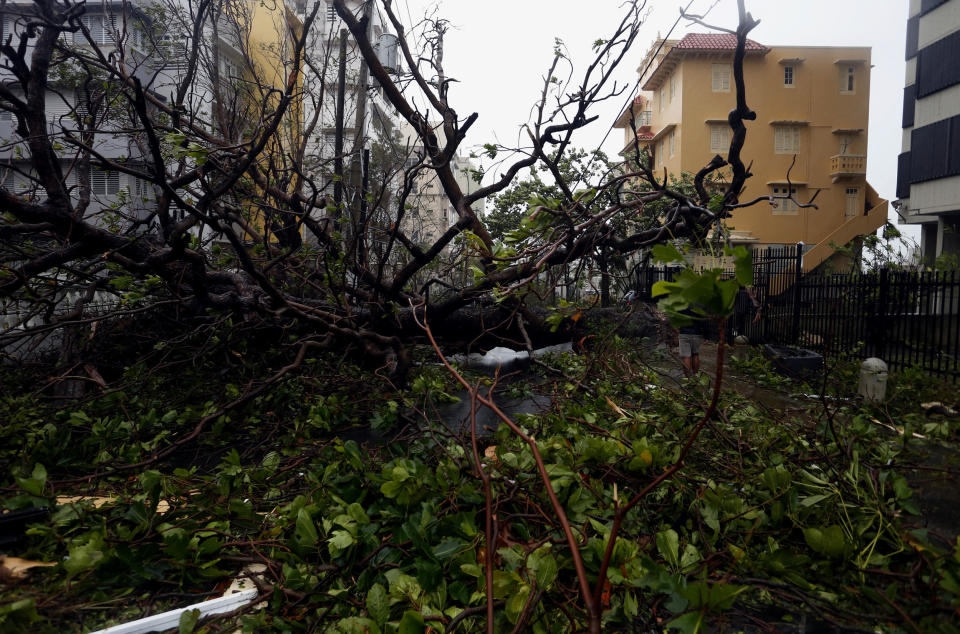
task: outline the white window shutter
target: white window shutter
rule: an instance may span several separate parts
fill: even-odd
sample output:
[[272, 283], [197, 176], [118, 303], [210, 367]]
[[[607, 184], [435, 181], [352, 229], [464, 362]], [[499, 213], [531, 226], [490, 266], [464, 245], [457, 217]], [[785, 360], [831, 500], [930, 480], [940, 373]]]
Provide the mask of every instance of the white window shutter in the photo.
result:
[[731, 69], [729, 64], [712, 64], [712, 92], [730, 92], [731, 73]]
[[729, 148], [729, 130], [723, 125], [719, 124], [711, 125], [711, 152], [726, 152]]
[[100, 39], [102, 36], [102, 21], [100, 20], [100, 16], [92, 15], [83, 15], [81, 18], [81, 23], [89, 32], [90, 39], [95, 43], [99, 43]]
[[67, 116], [71, 112], [72, 108], [70, 104], [66, 103], [62, 97], [53, 93], [47, 93], [45, 104], [47, 119], [51, 126], [50, 133], [57, 134], [61, 132], [63, 128], [69, 129], [73, 127], [71, 122]]
[[92, 195], [103, 195], [105, 188], [105, 184], [104, 173], [91, 165], [89, 174], [90, 190]]

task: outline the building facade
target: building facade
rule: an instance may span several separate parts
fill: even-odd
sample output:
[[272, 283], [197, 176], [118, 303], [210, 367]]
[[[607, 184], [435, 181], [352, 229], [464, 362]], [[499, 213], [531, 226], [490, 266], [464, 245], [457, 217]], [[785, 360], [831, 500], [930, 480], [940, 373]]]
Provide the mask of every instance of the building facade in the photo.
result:
[[[431, 244], [440, 238], [459, 219], [456, 211], [446, 194], [435, 171], [430, 169], [424, 169], [416, 173], [412, 181], [404, 218], [401, 227], [416, 244]], [[480, 189], [480, 185], [474, 177], [477, 172], [478, 166], [473, 160], [458, 153], [451, 160], [452, 171], [462, 192], [468, 194]], [[408, 166], [412, 167], [424, 160], [426, 154], [418, 135], [408, 123], [404, 122], [399, 129]], [[431, 123], [441, 145], [446, 142], [441, 123]], [[483, 217], [485, 199], [480, 199], [472, 204], [473, 211], [479, 216]], [[446, 248], [448, 252], [456, 246], [453, 242]]]
[[[323, 183], [325, 192], [333, 195], [337, 179], [334, 173], [340, 168], [344, 174], [342, 190], [346, 190], [349, 179], [359, 180], [357, 174], [350, 175], [352, 163], [354, 173], [362, 159], [362, 151], [395, 140], [399, 123], [397, 112], [383, 96], [375, 80], [371, 77], [354, 38], [338, 15], [331, 0], [322, 0], [323, 10], [317, 17], [308, 36], [306, 53], [312, 61], [305, 70], [305, 90], [303, 95], [304, 129], [306, 139], [305, 170], [319, 183]], [[367, 37], [377, 49], [396, 41], [380, 11], [368, 10], [369, 0], [345, 0], [345, 5], [358, 19], [368, 13]], [[350, 198], [350, 192], [341, 192], [343, 199]], [[360, 189], [355, 182], [352, 188], [356, 194]], [[380, 61], [389, 67], [385, 54]], [[395, 58], [395, 46], [390, 54]]]
[[[85, 67], [82, 60], [101, 56], [127, 74], [138, 78], [159, 101], [166, 101], [189, 78], [183, 109], [201, 126], [227, 143], [242, 141], [251, 129], [251, 112], [285, 87], [290, 70], [291, 37], [303, 24], [293, 4], [281, 3], [271, 5], [245, 0], [224, 3], [217, 12], [208, 12], [200, 32], [203, 38], [197, 64], [188, 78], [187, 53], [194, 27], [191, 7], [179, 0], [120, 0], [87, 4], [79, 20], [82, 29], [63, 33], [59, 41], [72, 52], [63, 54], [51, 72], [44, 104], [48, 133], [57, 143], [64, 180], [75, 202], [84, 206], [85, 216], [120, 231], [131, 225], [137, 231], [151, 231], [151, 225], [139, 222], [156, 207], [153, 186], [119, 170], [100, 169], [105, 161], [148, 172], [150, 162], [142, 123], [119, 87], [104, 79], [102, 69]], [[18, 194], [40, 198], [45, 194], [31, 171], [28, 146], [17, 132], [17, 119], [0, 94], [0, 185]], [[8, 2], [0, 8], [0, 39], [12, 42], [15, 49], [27, 32], [27, 24], [38, 19], [32, 2]], [[301, 132], [301, 107], [290, 108], [277, 142], [287, 147], [298, 146]], [[14, 100], [24, 94], [12, 72], [0, 68], [0, 80]], [[28, 57], [33, 38], [26, 37]]]
[[926, 265], [934, 265], [938, 257], [945, 255], [960, 256], [960, 62], [960, 0], [910, 0], [907, 27], [906, 73], [904, 95], [902, 152], [899, 157], [897, 189], [897, 208], [903, 223], [921, 225], [921, 255]]
[[[734, 211], [727, 224], [734, 242], [764, 247], [805, 243], [804, 270], [812, 270], [834, 256], [836, 248], [875, 231], [886, 222], [887, 204], [866, 181], [866, 161], [870, 81], [870, 48], [851, 47], [770, 47], [748, 40], [744, 68], [747, 103], [759, 115], [755, 122], [746, 122], [748, 132], [742, 154], [752, 174], [740, 199], [745, 202], [762, 196], [793, 196], [771, 204], [764, 202]], [[640, 68], [644, 99], [639, 103], [641, 118], [649, 117], [649, 128], [631, 126], [626, 112], [616, 124], [625, 129], [626, 152], [637, 143], [648, 152], [656, 172], [695, 173], [718, 154], [726, 158], [732, 136], [726, 115], [735, 107], [736, 93], [732, 68], [736, 37], [728, 34], [690, 34], [679, 40], [655, 43]], [[803, 208], [815, 196], [816, 208]]]

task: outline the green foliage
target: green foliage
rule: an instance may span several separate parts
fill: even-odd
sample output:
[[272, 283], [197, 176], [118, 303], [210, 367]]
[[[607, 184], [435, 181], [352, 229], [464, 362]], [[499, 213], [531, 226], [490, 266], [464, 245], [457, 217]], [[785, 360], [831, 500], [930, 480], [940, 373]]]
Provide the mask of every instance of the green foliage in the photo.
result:
[[[737, 293], [742, 286], [750, 286], [753, 282], [752, 256], [744, 246], [725, 247], [725, 254], [733, 257], [735, 273], [733, 278], [726, 278], [723, 270], [718, 268], [696, 272], [688, 267], [676, 274], [673, 282], [661, 281], [654, 284], [652, 291], [654, 297], [661, 297], [657, 306], [666, 313], [673, 325], [679, 327], [692, 324], [696, 320], [721, 320], [732, 314]], [[654, 260], [661, 263], [685, 262], [684, 256], [672, 243], [653, 246]]]
[[791, 380], [776, 370], [771, 361], [758, 352], [752, 354], [731, 356], [731, 365], [737, 373], [748, 377], [759, 385], [772, 388], [783, 388], [791, 384]]
[[[550, 216], [543, 214], [539, 221], [529, 219], [529, 215], [535, 207], [556, 205], [565, 198], [560, 188], [554, 183], [548, 173], [543, 174], [532, 167], [530, 178], [515, 182], [492, 200], [492, 209], [487, 214], [485, 222], [492, 237], [496, 239], [509, 239], [509, 234], [523, 227], [539, 227]], [[569, 151], [559, 160], [559, 170], [566, 183], [586, 185], [607, 172], [613, 167], [606, 155], [598, 150], [593, 152], [575, 149]], [[484, 146], [489, 154], [490, 150], [488, 146]]]
[[[52, 507], [50, 518], [32, 525], [19, 555], [58, 564], [33, 572], [29, 582], [0, 590], [0, 626], [6, 631], [67, 632], [100, 627], [193, 602], [180, 596], [221, 588], [249, 560], [268, 562], [273, 590], [264, 607], [215, 625], [247, 631], [440, 632], [467, 608], [458, 631], [483, 631], [486, 552], [494, 548], [493, 594], [499, 600], [494, 631], [511, 631], [527, 609], [533, 631], [562, 632], [586, 628], [569, 548], [547, 510], [550, 505], [529, 447], [503, 426], [482, 442], [499, 524], [495, 543], [485, 543], [483, 488], [475, 473], [468, 440], [450, 433], [426, 411], [453, 387], [436, 366], [421, 365], [408, 392], [379, 388], [371, 376], [333, 358], [316, 360], [248, 406], [223, 415], [191, 449], [137, 471], [100, 478], [97, 494], [113, 499], [102, 507], [83, 500], [53, 506], [53, 494], [91, 494], [68, 479], [121, 461], [142, 459], [218, 409], [210, 388], [230, 401], [248, 381], [212, 370], [189, 377], [204, 382], [191, 391], [181, 366], [169, 373], [137, 366], [126, 370], [124, 395], [102, 394], [67, 406], [29, 396], [0, 396], [0, 412], [14, 429], [4, 437], [3, 459], [11, 463], [5, 508]], [[887, 412], [850, 404], [833, 408], [842, 444], [828, 433], [819, 410], [769, 411], [735, 392], [723, 392], [719, 412], [681, 469], [626, 516], [609, 567], [603, 599], [603, 630], [733, 630], [766, 618], [775, 630], [789, 627], [772, 614], [817, 619], [821, 610], [849, 628], [888, 629], [904, 624], [900, 610], [926, 631], [948, 631], [960, 602], [960, 548], [934, 531], [917, 530], [923, 497], [903, 459], [938, 447], [910, 432], [928, 421], [909, 418], [920, 397], [941, 394], [909, 374], [892, 379], [892, 417], [907, 428], [902, 436], [873, 421]], [[635, 342], [603, 334], [596, 354], [544, 356], [541, 380], [518, 384], [514, 394], [550, 393], [558, 407], [516, 421], [535, 436], [553, 487], [579, 537], [587, 575], [597, 575], [616, 507], [672, 464], [704, 405], [700, 396], [661, 379]], [[270, 374], [270, 360], [221, 333], [220, 343], [250, 359], [232, 370]], [[403, 435], [364, 444], [336, 436], [372, 423]], [[180, 629], [202, 627], [186, 615]], [[180, 385], [183, 398], [172, 398], [170, 385]], [[411, 419], [423, 430], [409, 433]]]

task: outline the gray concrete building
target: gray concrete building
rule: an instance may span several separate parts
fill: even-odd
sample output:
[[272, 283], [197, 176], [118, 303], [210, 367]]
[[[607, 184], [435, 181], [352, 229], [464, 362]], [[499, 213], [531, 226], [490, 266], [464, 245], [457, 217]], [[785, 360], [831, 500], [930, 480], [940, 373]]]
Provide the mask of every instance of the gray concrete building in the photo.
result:
[[904, 94], [902, 152], [899, 157], [896, 207], [903, 222], [921, 225], [921, 250], [924, 263], [931, 266], [943, 254], [960, 256], [960, 62], [960, 0], [910, 0], [907, 28], [906, 75]]

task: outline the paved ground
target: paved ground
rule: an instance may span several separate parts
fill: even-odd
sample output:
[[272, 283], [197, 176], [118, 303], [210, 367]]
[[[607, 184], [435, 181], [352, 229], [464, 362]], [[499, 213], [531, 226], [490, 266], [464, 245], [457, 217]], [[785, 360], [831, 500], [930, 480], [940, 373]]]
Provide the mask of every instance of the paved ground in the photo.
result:
[[[813, 400], [791, 397], [792, 389], [782, 390], [762, 387], [752, 378], [739, 375], [730, 362], [731, 357], [747, 357], [761, 353], [754, 346], [726, 346], [723, 383], [725, 388], [733, 389], [767, 409], [787, 411], [804, 411], [817, 406]], [[672, 380], [681, 381], [684, 377], [683, 369], [675, 347], [662, 349], [667, 357], [653, 364]], [[701, 347], [701, 371], [711, 378], [716, 375], [717, 355], [717, 345], [713, 342], [704, 342]], [[799, 392], [799, 384], [794, 392]]]

